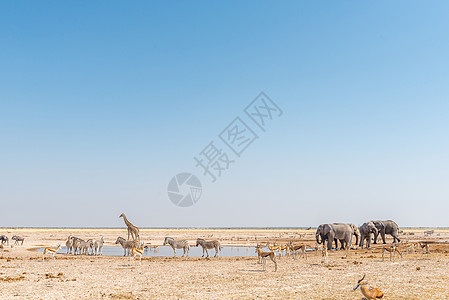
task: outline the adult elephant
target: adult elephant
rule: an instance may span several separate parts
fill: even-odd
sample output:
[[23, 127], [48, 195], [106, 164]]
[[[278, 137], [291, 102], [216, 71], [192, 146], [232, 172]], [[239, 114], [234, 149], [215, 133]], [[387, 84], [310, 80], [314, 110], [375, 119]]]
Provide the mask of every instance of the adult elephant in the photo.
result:
[[400, 242], [400, 240], [398, 236], [399, 234], [399, 228], [397, 224], [393, 221], [391, 220], [378, 221], [380, 220], [376, 221], [372, 221], [377, 229], [378, 233], [374, 235], [374, 244], [377, 244], [377, 239], [379, 234], [379, 232], [381, 236], [384, 244], [386, 244], [385, 236], [386, 234], [390, 234], [393, 238], [393, 243]]
[[[317, 244], [321, 244], [321, 242], [324, 246], [327, 240], [328, 241], [328, 233], [330, 229], [329, 229], [330, 224], [321, 224], [317, 227], [316, 236], [316, 240]], [[334, 239], [335, 244], [336, 248], [338, 247], [337, 240], [338, 239]]]
[[370, 248], [371, 234], [372, 233], [374, 234], [374, 238], [378, 233], [378, 231], [376, 227], [372, 221], [368, 222], [367, 222], [361, 225], [359, 229], [360, 233], [360, 247], [363, 248], [363, 245], [365, 240], [367, 241], [366, 244], [367, 248]]
[[[359, 244], [360, 232], [358, 228], [358, 227], [351, 223], [347, 223], [348, 226], [351, 227], [352, 233], [352, 235], [356, 237], [356, 240], [355, 245], [357, 245]], [[347, 245], [347, 244], [344, 239], [340, 239], [341, 247], [340, 249], [345, 249]], [[343, 223], [332, 223], [335, 224], [345, 224]], [[338, 248], [337, 244], [336, 247]]]
[[317, 243], [320, 243], [319, 237], [324, 246], [326, 240], [328, 241], [327, 246], [328, 250], [332, 250], [332, 242], [336, 239], [341, 241], [343, 240], [345, 244], [351, 246], [352, 244], [353, 229], [348, 224], [338, 223], [331, 224], [322, 224], [317, 228], [316, 237]]

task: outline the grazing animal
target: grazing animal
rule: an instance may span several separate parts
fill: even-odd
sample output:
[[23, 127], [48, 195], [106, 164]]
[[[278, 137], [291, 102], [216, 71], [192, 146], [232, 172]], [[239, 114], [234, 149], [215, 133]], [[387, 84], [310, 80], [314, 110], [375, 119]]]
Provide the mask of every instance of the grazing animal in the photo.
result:
[[307, 246], [304, 244], [294, 245], [293, 242], [291, 242], [287, 244], [287, 248], [292, 254], [294, 259], [297, 259], [298, 252], [301, 252], [301, 255], [305, 256], [306, 261], [307, 259], [307, 254], [306, 250]]
[[[430, 253], [429, 244], [431, 243], [427, 242], [418, 242], [418, 245], [421, 249], [421, 254], [428, 254]], [[425, 249], [425, 253], [424, 251]]]
[[321, 250], [322, 257], [321, 262], [322, 264], [326, 264], [327, 266], [328, 262], [328, 252], [327, 248], [323, 246], [323, 248]]
[[90, 239], [86, 241], [82, 240], [83, 239], [78, 239], [78, 243], [76, 244], [77, 248], [78, 255], [79, 254], [89, 255], [89, 250], [91, 247], [93, 242], [92, 239]]
[[277, 265], [275, 253], [273, 251], [267, 252], [262, 251], [261, 246], [259, 243], [256, 247], [256, 252], [258, 256], [259, 261], [259, 263], [261, 259], [263, 263], [263, 269], [265, 272], [266, 268], [266, 259], [268, 256], [275, 265], [275, 271], [277, 271]]
[[143, 255], [144, 251], [144, 249], [142, 249], [132, 248], [131, 253], [132, 255], [130, 256], [130, 260], [135, 258], [137, 255], [139, 258], [139, 264], [141, 264], [141, 259]]
[[7, 236], [3, 235], [2, 236], [1, 234], [0, 239], [2, 245], [6, 243], [8, 246], [9, 244], [9, 240]]
[[70, 234], [66, 242], [66, 249], [67, 249], [66, 253], [68, 254], [72, 253], [73, 242], [74, 242], [73, 238]]
[[383, 298], [383, 292], [378, 288], [374, 288], [372, 287], [368, 288], [366, 287], [367, 283], [362, 281], [365, 277], [365, 274], [359, 281], [358, 279], [357, 285], [352, 289], [354, 290], [358, 289], [360, 287], [363, 295], [366, 299], [373, 300], [380, 298]]
[[176, 257], [176, 250], [174, 249], [183, 249], [184, 252], [183, 253], [182, 257], [184, 257], [186, 255], [187, 258], [189, 255], [189, 248], [190, 248], [187, 240], [183, 240], [177, 241], [170, 237], [166, 237], [163, 244], [164, 246], [168, 244], [169, 245], [171, 246], [174, 252], [174, 257]]
[[61, 246], [59, 243], [58, 246], [56, 248], [52, 248], [48, 247], [44, 249], [43, 256], [43, 260], [45, 260], [45, 258], [44, 258], [47, 253], [50, 253], [52, 256], [53, 261], [55, 258], [55, 254], [60, 250]]
[[215, 256], [213, 257], [217, 257], [218, 255], [218, 251], [222, 249], [222, 248], [219, 241], [218, 240], [208, 241], [203, 240], [205, 239], [198, 238], [196, 243], [196, 247], [201, 246], [203, 250], [203, 254], [202, 256], [203, 258], [206, 251], [207, 257], [209, 257], [209, 255], [207, 249], [215, 249]]
[[23, 245], [24, 239], [23, 237], [17, 236], [15, 235], [10, 239], [14, 240], [15, 240], [15, 241], [14, 245], [18, 245], [20, 241], [22, 246]]
[[73, 242], [72, 245], [73, 253], [74, 255], [81, 254], [81, 243], [85, 241], [81, 239], [76, 237], [72, 237]]
[[124, 250], [124, 256], [131, 255], [131, 250], [138, 247], [138, 242], [134, 241], [128, 241], [121, 237], [118, 237], [115, 243], [116, 244], [120, 244]]
[[429, 231], [424, 231], [424, 235], [430, 235], [434, 234], [434, 230], [427, 230]]
[[134, 226], [131, 222], [130, 223], [123, 212], [119, 217], [119, 218], [122, 217], [127, 227], [128, 233], [128, 240], [130, 240], [130, 236], [131, 236], [133, 240], [140, 240], [139, 231], [138, 227]]
[[403, 255], [402, 252], [399, 250], [397, 246], [393, 246], [389, 247], [383, 247], [382, 254], [382, 261], [384, 261], [384, 256], [387, 251], [390, 255], [390, 262], [394, 257], [395, 253], [398, 253], [401, 257], [402, 259]]
[[94, 249], [95, 255], [102, 255], [102, 251], [104, 243], [104, 239], [102, 236], [100, 240], [96, 240], [94, 243]]
[[2, 257], [3, 257], [4, 251], [4, 245], [2, 244], [0, 244], [0, 248], [2, 253]]

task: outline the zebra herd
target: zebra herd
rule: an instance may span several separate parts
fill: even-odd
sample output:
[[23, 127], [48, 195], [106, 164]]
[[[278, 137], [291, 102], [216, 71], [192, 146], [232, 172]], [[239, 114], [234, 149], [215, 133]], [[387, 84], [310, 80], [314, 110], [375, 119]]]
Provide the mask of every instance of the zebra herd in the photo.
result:
[[80, 238], [73, 236], [69, 235], [66, 242], [67, 254], [82, 255], [80, 254], [87, 255], [102, 255], [102, 253], [104, 242], [104, 238], [102, 237], [98, 240], [89, 239], [86, 241]]

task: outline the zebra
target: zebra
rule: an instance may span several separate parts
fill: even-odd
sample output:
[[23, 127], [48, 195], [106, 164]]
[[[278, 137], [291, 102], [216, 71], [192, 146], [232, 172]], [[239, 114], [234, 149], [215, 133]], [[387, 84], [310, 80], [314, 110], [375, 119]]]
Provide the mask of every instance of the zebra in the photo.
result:
[[95, 255], [102, 255], [102, 251], [104, 243], [104, 239], [102, 236], [100, 240], [96, 240], [94, 243]]
[[174, 257], [176, 257], [176, 250], [174, 249], [183, 249], [184, 252], [182, 256], [183, 257], [186, 255], [187, 258], [189, 254], [189, 248], [190, 248], [187, 240], [185, 240], [177, 241], [170, 237], [166, 237], [164, 241], [163, 245], [167, 245], [167, 244], [171, 246], [174, 252]]
[[124, 256], [130, 255], [131, 253], [131, 251], [130, 250], [134, 248], [138, 248], [139, 245], [137, 241], [136, 240], [132, 241], [128, 241], [121, 237], [118, 237], [115, 243], [116, 244], [121, 244], [121, 245], [124, 250]]
[[72, 235], [69, 235], [67, 240], [66, 243], [66, 252], [67, 254], [71, 254], [74, 241]]
[[208, 258], [209, 256], [207, 249], [215, 249], [215, 256], [213, 257], [217, 257], [218, 255], [218, 251], [222, 249], [222, 248], [219, 241], [218, 240], [208, 241], [203, 240], [205, 239], [198, 238], [196, 244], [197, 248], [200, 244], [203, 250], [203, 254], [202, 257], [204, 257], [204, 253], [206, 252]]
[[91, 248], [93, 243], [92, 239], [90, 239], [87, 241], [81, 240], [79, 245], [80, 253], [80, 254], [89, 255], [89, 248]]
[[14, 245], [18, 245], [20, 241], [22, 246], [23, 245], [24, 239], [23, 237], [17, 236], [15, 235], [10, 239], [14, 240], [15, 240], [15, 241]]
[[6, 243], [8, 246], [9, 244], [9, 240], [7, 236], [3, 235], [2, 236], [1, 234], [0, 239], [2, 245]]
[[72, 237], [72, 245], [73, 253], [74, 255], [81, 254], [81, 243], [85, 241], [81, 239], [76, 237]]

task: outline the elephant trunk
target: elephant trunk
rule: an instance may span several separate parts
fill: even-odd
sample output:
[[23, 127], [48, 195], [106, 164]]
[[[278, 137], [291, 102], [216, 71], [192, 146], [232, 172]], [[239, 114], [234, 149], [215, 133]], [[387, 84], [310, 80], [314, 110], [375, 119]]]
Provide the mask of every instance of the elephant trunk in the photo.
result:
[[317, 244], [321, 244], [322, 241], [320, 239], [320, 234], [318, 233], [316, 233], [316, 240]]

